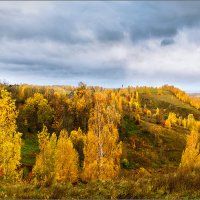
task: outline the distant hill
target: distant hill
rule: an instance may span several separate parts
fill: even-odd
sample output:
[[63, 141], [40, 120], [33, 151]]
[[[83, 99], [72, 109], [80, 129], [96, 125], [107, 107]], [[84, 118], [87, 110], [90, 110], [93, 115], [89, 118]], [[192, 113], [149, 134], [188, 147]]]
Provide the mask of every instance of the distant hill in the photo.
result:
[[189, 93], [190, 96], [196, 97], [200, 98], [200, 93]]

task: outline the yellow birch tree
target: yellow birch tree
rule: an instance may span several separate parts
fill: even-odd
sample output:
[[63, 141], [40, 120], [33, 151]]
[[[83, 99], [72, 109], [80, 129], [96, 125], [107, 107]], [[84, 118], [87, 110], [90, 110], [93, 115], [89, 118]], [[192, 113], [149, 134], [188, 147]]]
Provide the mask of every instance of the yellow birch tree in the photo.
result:
[[40, 152], [37, 156], [35, 165], [33, 169], [33, 173], [35, 177], [36, 184], [39, 185], [49, 185], [54, 181], [55, 169], [55, 156], [56, 144], [57, 138], [55, 133], [54, 132], [50, 138], [50, 135], [46, 127], [44, 125], [42, 132], [41, 131], [38, 135], [38, 139]]
[[21, 136], [22, 134], [16, 131], [17, 127], [16, 124], [16, 120], [18, 113], [16, 110], [15, 101], [11, 98], [11, 94], [7, 91], [3, 89], [1, 90], [0, 107], [0, 168], [2, 172], [3, 176], [4, 179], [13, 181], [15, 180], [19, 180], [20, 176], [20, 173], [18, 169], [20, 167], [21, 153]]
[[106, 94], [100, 93], [99, 92], [94, 94], [95, 106], [90, 115], [89, 124], [89, 130], [87, 135], [86, 142], [84, 150], [84, 157], [83, 176], [85, 180], [108, 180], [117, 177], [120, 167], [120, 157], [122, 152], [121, 147], [121, 143], [118, 143], [118, 135], [117, 124], [120, 119], [120, 115], [116, 111], [115, 107], [107, 104]]
[[63, 183], [68, 182], [73, 182], [77, 181], [78, 177], [78, 154], [74, 148], [73, 149], [73, 144], [69, 137], [68, 138], [68, 133], [64, 130], [62, 130], [58, 139], [56, 153], [55, 171], [56, 173], [56, 181]]
[[197, 130], [195, 129], [193, 129], [190, 134], [190, 135], [187, 136], [186, 145], [185, 150], [183, 152], [180, 165], [180, 169], [185, 170], [186, 170], [190, 171], [198, 168], [199, 170], [200, 166], [200, 154], [199, 150], [200, 146], [199, 139], [199, 134]]

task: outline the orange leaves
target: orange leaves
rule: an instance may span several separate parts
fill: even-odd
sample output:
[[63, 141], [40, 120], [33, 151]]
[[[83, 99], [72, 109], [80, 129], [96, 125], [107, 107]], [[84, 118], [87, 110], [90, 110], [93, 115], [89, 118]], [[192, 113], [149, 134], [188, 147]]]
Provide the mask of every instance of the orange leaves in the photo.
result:
[[165, 122], [165, 127], [170, 128], [172, 127], [171, 124], [170, 120], [168, 118]]

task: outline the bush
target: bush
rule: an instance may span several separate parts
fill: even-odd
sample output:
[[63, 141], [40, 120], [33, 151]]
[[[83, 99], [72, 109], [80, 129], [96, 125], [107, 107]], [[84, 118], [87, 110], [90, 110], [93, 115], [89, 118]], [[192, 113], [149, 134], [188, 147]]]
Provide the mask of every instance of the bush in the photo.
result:
[[125, 169], [129, 169], [130, 168], [130, 164], [128, 160], [125, 158], [121, 161], [122, 168], [123, 167]]

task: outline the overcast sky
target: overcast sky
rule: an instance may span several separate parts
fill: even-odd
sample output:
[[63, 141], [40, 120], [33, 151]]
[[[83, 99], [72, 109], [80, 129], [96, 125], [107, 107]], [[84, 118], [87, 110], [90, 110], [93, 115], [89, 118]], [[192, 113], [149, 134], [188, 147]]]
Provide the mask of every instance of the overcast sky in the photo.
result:
[[81, 81], [89, 85], [99, 85], [105, 87], [118, 87], [132, 85], [138, 85], [159, 86], [165, 84], [172, 84], [187, 91], [200, 91], [200, 2], [170, 1], [169, 2], [159, 1], [152, 2], [148, 1], [143, 2], [131, 1], [124, 2], [116, 1], [89, 2], [85, 1], [65, 2], [42, 2], [38, 1], [34, 2], [20, 2], [16, 1], [12, 2], [6, 2], [0, 1], [0, 80], [5, 80], [11, 83], [21, 83], [53, 85], [57, 84], [76, 85]]

